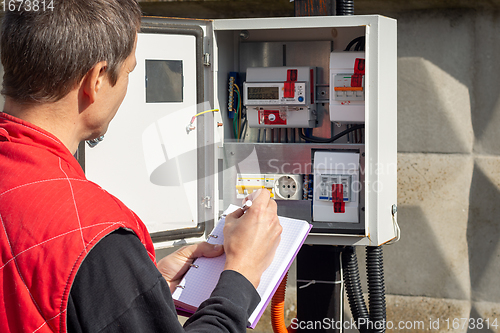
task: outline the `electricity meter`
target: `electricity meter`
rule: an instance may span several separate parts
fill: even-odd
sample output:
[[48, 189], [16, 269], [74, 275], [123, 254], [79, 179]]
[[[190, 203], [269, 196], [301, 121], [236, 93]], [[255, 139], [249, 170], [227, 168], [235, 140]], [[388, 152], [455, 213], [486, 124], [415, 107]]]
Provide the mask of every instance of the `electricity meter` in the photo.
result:
[[247, 109], [248, 121], [250, 127], [279, 127], [292, 128], [301, 127], [310, 128], [316, 126], [315, 92], [315, 77], [316, 69], [311, 67], [262, 67], [258, 68], [248, 68], [247, 73], [247, 78], [243, 85], [243, 103]]

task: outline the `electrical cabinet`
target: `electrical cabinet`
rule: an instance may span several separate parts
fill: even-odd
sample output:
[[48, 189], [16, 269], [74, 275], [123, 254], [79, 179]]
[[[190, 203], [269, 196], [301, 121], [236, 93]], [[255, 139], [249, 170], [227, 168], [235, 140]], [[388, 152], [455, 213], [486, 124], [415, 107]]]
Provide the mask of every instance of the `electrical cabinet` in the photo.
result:
[[[347, 245], [380, 245], [395, 238], [395, 219], [397, 157], [396, 20], [380, 16], [343, 16], [284, 18], [210, 20], [144, 18], [137, 42], [137, 67], [130, 75], [128, 93], [102, 142], [93, 148], [85, 147], [84, 165], [87, 177], [118, 197], [144, 220], [157, 247], [203, 239], [228, 204], [241, 204], [242, 197], [260, 188], [268, 188], [277, 202], [279, 215], [307, 220], [314, 225], [307, 243]], [[357, 40], [364, 41], [353, 50], [344, 51]]]

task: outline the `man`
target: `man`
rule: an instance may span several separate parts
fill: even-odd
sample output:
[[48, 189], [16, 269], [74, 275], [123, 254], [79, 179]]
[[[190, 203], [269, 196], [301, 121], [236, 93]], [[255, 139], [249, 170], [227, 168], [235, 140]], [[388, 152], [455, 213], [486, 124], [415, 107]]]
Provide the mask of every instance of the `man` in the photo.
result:
[[[141, 13], [135, 0], [53, 0], [53, 8], [41, 7], [28, 9], [25, 4], [5, 14], [1, 39], [1, 57], [4, 68], [3, 92], [6, 102], [0, 117], [0, 295], [0, 332], [215, 332], [244, 331], [248, 316], [259, 301], [256, 290], [263, 272], [271, 262], [280, 238], [281, 229], [276, 214], [276, 205], [267, 191], [262, 191], [245, 214], [240, 210], [226, 217], [224, 248], [204, 243], [188, 246], [163, 259], [155, 266], [154, 249], [146, 228], [136, 215], [119, 201], [86, 178], [73, 156], [80, 142], [102, 136], [126, 95], [129, 74], [136, 65], [135, 48]], [[227, 256], [225, 269], [213, 294], [182, 327], [178, 322], [170, 292], [176, 286], [194, 258], [201, 256], [219, 256], [224, 250]]]

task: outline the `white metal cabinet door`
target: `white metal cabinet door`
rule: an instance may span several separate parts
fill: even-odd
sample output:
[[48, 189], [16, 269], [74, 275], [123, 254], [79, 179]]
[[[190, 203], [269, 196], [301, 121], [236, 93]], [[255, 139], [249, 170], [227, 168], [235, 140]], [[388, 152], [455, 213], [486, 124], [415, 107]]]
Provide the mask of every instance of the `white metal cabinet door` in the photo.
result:
[[[136, 55], [137, 65], [134, 71], [130, 74], [128, 92], [116, 116], [111, 123], [103, 141], [93, 148], [85, 147], [85, 170], [87, 177], [120, 199], [144, 221], [154, 240], [169, 240], [203, 234], [205, 215], [201, 210], [200, 199], [207, 195], [204, 188], [206, 171], [204, 167], [206, 151], [199, 145], [207, 146], [203, 139], [206, 135], [202, 124], [196, 125], [200, 120], [195, 121], [196, 130], [188, 132], [186, 128], [193, 116], [208, 106], [203, 97], [203, 67], [202, 63], [203, 30], [198, 26], [169, 24], [162, 20], [149, 19], [144, 23], [138, 38]], [[165, 231], [182, 229], [174, 235]]]

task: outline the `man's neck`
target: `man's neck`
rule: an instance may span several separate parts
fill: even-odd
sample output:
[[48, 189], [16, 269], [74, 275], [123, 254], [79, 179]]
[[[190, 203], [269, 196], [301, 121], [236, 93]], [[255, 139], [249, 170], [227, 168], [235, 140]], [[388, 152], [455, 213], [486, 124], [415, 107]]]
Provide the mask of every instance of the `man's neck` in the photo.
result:
[[7, 97], [5, 103], [4, 112], [18, 118], [37, 126], [56, 136], [68, 149], [74, 155], [82, 138], [80, 136], [78, 125], [78, 106], [72, 103], [74, 100], [71, 94], [56, 102], [36, 104], [20, 104]]

